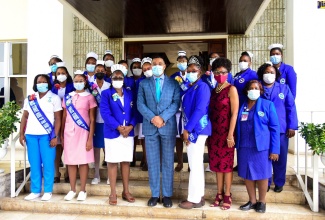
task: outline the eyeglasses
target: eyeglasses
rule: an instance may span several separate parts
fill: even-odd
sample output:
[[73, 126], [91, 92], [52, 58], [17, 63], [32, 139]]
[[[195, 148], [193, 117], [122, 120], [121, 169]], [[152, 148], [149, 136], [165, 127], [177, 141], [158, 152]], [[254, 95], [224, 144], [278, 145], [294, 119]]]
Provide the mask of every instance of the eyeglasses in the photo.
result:
[[228, 73], [227, 71], [213, 71], [214, 74], [217, 75], [221, 74], [224, 75]]
[[116, 77], [112, 78], [112, 80], [117, 81], [123, 81], [125, 79], [123, 78], [114, 78]]

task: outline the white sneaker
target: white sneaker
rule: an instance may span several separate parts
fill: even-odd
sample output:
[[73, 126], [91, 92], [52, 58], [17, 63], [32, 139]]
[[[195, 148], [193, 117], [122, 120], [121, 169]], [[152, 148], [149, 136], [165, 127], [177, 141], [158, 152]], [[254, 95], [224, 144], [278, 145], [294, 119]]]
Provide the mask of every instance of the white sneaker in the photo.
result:
[[69, 192], [64, 198], [64, 200], [69, 201], [71, 200], [76, 196], [76, 192], [70, 191]]
[[110, 185], [110, 182], [108, 178], [107, 181], [107, 185]]
[[77, 198], [77, 201], [84, 201], [87, 197], [87, 193], [83, 191], [80, 191]]
[[210, 168], [209, 163], [205, 170], [207, 172], [212, 172]]
[[30, 200], [36, 199], [36, 198], [40, 197], [41, 194], [39, 193], [30, 193], [29, 195], [24, 198], [24, 199], [29, 201]]
[[43, 201], [47, 201], [51, 199], [52, 195], [52, 193], [44, 193], [41, 199]]
[[95, 184], [93, 185], [99, 184], [101, 180], [99, 179], [101, 178], [94, 178], [91, 182], [91, 184]]

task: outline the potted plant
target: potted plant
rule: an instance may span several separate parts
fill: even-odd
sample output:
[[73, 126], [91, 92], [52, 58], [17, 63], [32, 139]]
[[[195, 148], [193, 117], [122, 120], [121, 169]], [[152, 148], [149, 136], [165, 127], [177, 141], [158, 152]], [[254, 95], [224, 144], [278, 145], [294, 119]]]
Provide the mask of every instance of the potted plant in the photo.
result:
[[20, 109], [20, 106], [15, 103], [15, 101], [11, 101], [13, 102], [9, 102], [5, 103], [1, 109], [0, 107], [0, 149], [4, 149], [7, 147], [8, 141], [10, 134], [17, 131], [17, 128], [15, 124], [16, 123], [20, 121], [17, 114]]
[[302, 122], [299, 127], [299, 132], [302, 137], [303, 137], [310, 148], [313, 152], [313, 156], [315, 154], [322, 156], [321, 157], [322, 162], [325, 166], [325, 123], [321, 124], [307, 123]]

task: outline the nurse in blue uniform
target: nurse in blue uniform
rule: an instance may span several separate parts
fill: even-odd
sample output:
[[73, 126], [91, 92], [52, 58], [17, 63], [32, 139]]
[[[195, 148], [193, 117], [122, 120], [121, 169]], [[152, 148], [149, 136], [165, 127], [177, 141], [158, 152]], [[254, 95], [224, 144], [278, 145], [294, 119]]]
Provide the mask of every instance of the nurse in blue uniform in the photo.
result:
[[[51, 91], [55, 94], [59, 96], [62, 102], [64, 96], [75, 90], [73, 83], [72, 77], [70, 75], [66, 67], [64, 62], [57, 62], [56, 64], [57, 68], [55, 73], [55, 77], [53, 82], [54, 84]], [[59, 171], [63, 150], [60, 138], [60, 135], [58, 135], [58, 143], [56, 149], [55, 170], [54, 184], [55, 183], [59, 183], [61, 174]], [[65, 182], [68, 183], [69, 182], [68, 169], [66, 166], [65, 178]]]
[[107, 50], [104, 52], [103, 59], [105, 61], [104, 65], [105, 64], [106, 75], [104, 79], [106, 80], [104, 81], [107, 81], [111, 83], [111, 66], [114, 65], [115, 61], [115, 58], [111, 50]]
[[187, 78], [190, 83], [189, 88], [183, 97], [182, 106], [183, 120], [184, 122], [183, 139], [187, 147], [187, 151], [189, 166], [191, 170], [190, 173], [189, 180], [188, 195], [187, 200], [180, 203], [178, 207], [185, 209], [197, 208], [201, 207], [205, 204], [204, 197], [205, 188], [204, 165], [203, 157], [204, 153], [206, 139], [211, 133], [211, 123], [208, 117], [210, 98], [210, 90], [206, 83], [202, 82], [200, 78], [204, 73], [202, 69], [203, 65], [202, 59], [198, 56], [191, 56], [189, 59], [187, 71]]
[[296, 97], [297, 75], [294, 69], [291, 65], [286, 64], [282, 62], [283, 58], [283, 52], [282, 54], [283, 45], [279, 44], [271, 44], [268, 49], [270, 50], [270, 61], [272, 62], [273, 66], [279, 69], [280, 73], [281, 74], [279, 78], [277, 78], [277, 82], [288, 85], [291, 91], [294, 98], [296, 98]]
[[48, 75], [50, 77], [50, 81], [51, 85], [53, 85], [55, 77], [55, 74], [57, 67], [56, 63], [58, 62], [62, 62], [62, 60], [56, 55], [52, 55], [50, 58], [49, 62], [48, 63], [51, 70], [50, 74], [49, 72]]
[[[217, 84], [216, 79], [215, 81], [214, 75], [211, 70], [212, 64], [214, 61], [220, 57], [217, 52], [213, 52], [209, 54], [209, 62], [208, 71], [204, 74], [203, 74], [201, 78], [203, 82], [207, 83], [209, 86], [210, 90], [214, 90], [212, 89], [216, 88]], [[233, 85], [233, 77], [231, 73], [228, 74], [227, 82]]]
[[[281, 192], [285, 183], [286, 177], [287, 158], [288, 150], [289, 138], [292, 138], [295, 134], [295, 132], [298, 128], [298, 122], [295, 101], [293, 96], [290, 90], [288, 85], [276, 82], [276, 79], [280, 77], [280, 73], [278, 69], [273, 66], [269, 64], [263, 64], [258, 70], [258, 76], [263, 85], [264, 93], [261, 97], [265, 99], [269, 100], [273, 102], [276, 108], [277, 114], [279, 119], [280, 129], [280, 152], [279, 161], [272, 161], [273, 169], [273, 180], [275, 185], [274, 192]], [[269, 179], [268, 188], [272, 182], [272, 178]]]
[[[177, 66], [180, 71], [177, 72], [173, 74], [170, 78], [175, 79], [178, 83], [180, 86], [180, 94], [182, 98], [188, 89], [190, 85], [189, 86], [190, 83], [186, 76], [187, 76], [186, 70], [187, 68], [188, 63], [188, 59], [186, 56], [186, 52], [184, 51], [178, 51], [177, 64]], [[183, 142], [180, 136], [182, 132], [182, 127], [181, 110], [179, 110], [176, 114], [178, 133], [176, 140], [176, 147], [177, 161], [178, 163], [175, 169], [176, 172], [180, 172], [182, 170], [183, 166]]]
[[97, 54], [93, 52], [89, 52], [86, 57], [86, 59], [85, 66], [86, 70], [83, 74], [87, 76], [87, 79], [89, 83], [93, 83], [95, 80], [95, 72], [96, 61], [98, 60], [98, 56]]
[[[245, 179], [245, 184], [249, 197], [249, 201], [245, 204], [240, 206], [240, 210], [247, 211], [254, 208], [256, 212], [264, 213], [266, 210], [266, 196], [268, 185], [268, 180], [272, 175], [272, 161], [277, 161], [280, 153], [280, 126], [274, 103], [266, 99], [260, 98], [264, 91], [262, 85], [256, 80], [252, 80], [247, 83], [245, 90], [248, 97], [247, 101], [240, 108], [237, 120], [236, 134], [236, 141], [238, 168], [238, 175]], [[258, 188], [258, 202], [256, 195], [256, 185]]]
[[135, 88], [135, 81], [133, 77], [128, 76], [128, 68], [129, 70], [128, 64], [126, 60], [121, 60], [117, 63], [124, 66], [125, 68], [124, 70], [123, 68], [124, 80], [124, 84], [125, 88], [133, 91]]
[[247, 51], [243, 52], [242, 51], [239, 61], [239, 66], [240, 72], [236, 73], [235, 77], [234, 78], [234, 84], [233, 84], [237, 89], [238, 94], [239, 98], [239, 105], [240, 107], [243, 103], [243, 102], [247, 100], [247, 96], [244, 91], [245, 86], [249, 81], [258, 79], [256, 71], [252, 70], [251, 67], [252, 62], [253, 54]]

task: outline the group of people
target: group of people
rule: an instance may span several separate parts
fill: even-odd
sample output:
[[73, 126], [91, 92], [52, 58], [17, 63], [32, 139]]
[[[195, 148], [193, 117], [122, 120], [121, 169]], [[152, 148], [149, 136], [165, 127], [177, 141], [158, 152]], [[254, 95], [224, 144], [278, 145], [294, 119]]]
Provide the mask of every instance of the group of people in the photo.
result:
[[[20, 131], [20, 141], [23, 146], [26, 142], [31, 172], [31, 193], [24, 199], [31, 200], [41, 196], [42, 176], [44, 177], [44, 193], [41, 199], [46, 201], [52, 197], [53, 182], [60, 182], [59, 169], [62, 150], [64, 154], [64, 162], [68, 168], [65, 177], [66, 182], [70, 182], [71, 189], [63, 199], [72, 200], [76, 195], [76, 182], [78, 167], [81, 185], [77, 200], [82, 201], [87, 197], [86, 186], [89, 163], [95, 163], [95, 177], [91, 184], [100, 183], [99, 169], [101, 148], [104, 150], [108, 173], [108, 183], [111, 189], [108, 201], [110, 205], [117, 205], [116, 183], [118, 166], [120, 162], [123, 186], [122, 199], [132, 203], [136, 200], [129, 191], [130, 164], [134, 163], [135, 144], [141, 139], [144, 155], [141, 164], [143, 170], [148, 170], [151, 197], [148, 201], [148, 206], [156, 206], [161, 199], [164, 207], [172, 207], [174, 171], [181, 171], [183, 167], [183, 147], [186, 146], [190, 173], [187, 200], [180, 203], [179, 207], [186, 209], [202, 207], [205, 203], [204, 194], [205, 188], [204, 165], [203, 159], [205, 146], [208, 145], [209, 163], [210, 170], [216, 173], [217, 191], [215, 201], [211, 203], [210, 207], [221, 207], [222, 211], [231, 208], [232, 200], [231, 187], [232, 183], [235, 147], [237, 151], [238, 175], [244, 179], [250, 201], [240, 207], [241, 211], [254, 209], [258, 212], [266, 212], [266, 194], [273, 180], [275, 186], [273, 191], [281, 193], [285, 180], [288, 146], [288, 139], [294, 136], [298, 126], [295, 102], [297, 76], [292, 67], [282, 62], [282, 45], [276, 44], [270, 46], [270, 62], [260, 66], [256, 72], [250, 68], [252, 63], [253, 55], [246, 51], [241, 54], [239, 61], [240, 72], [233, 76], [231, 73], [232, 61], [211, 52], [208, 70], [204, 71], [204, 62], [200, 56], [193, 55], [188, 58], [185, 51], [178, 51], [177, 64], [179, 71], [170, 77], [165, 74], [166, 64], [163, 58], [158, 55], [152, 57], [134, 58], [129, 69], [127, 61], [121, 60], [116, 65], [112, 51], [106, 51], [102, 60], [98, 60], [98, 55], [93, 52], [88, 53], [85, 64], [86, 71], [77, 70], [72, 78], [61, 59], [56, 56], [50, 58], [51, 73], [36, 75], [32, 89], [36, 92], [25, 99]], [[174, 170], [174, 150], [176, 145], [178, 163]], [[256, 184], [259, 192], [258, 201], [256, 194]]]

